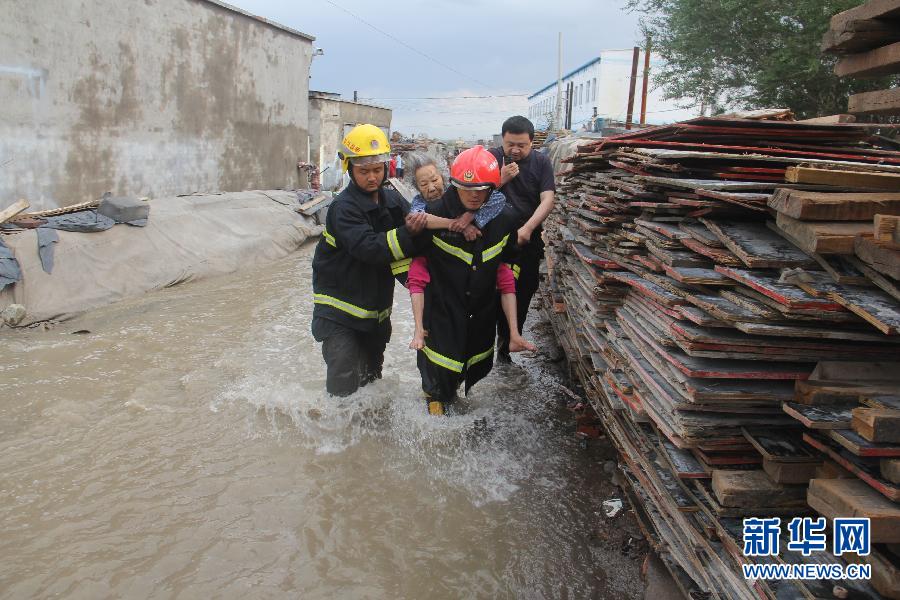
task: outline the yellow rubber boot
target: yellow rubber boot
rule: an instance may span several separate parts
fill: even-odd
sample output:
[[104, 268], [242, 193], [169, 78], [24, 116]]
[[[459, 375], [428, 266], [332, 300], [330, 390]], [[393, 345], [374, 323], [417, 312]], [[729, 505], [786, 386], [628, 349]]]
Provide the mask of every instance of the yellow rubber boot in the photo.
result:
[[444, 403], [440, 401], [434, 399], [429, 395], [426, 394], [426, 399], [428, 410], [429, 415], [441, 416], [445, 415]]

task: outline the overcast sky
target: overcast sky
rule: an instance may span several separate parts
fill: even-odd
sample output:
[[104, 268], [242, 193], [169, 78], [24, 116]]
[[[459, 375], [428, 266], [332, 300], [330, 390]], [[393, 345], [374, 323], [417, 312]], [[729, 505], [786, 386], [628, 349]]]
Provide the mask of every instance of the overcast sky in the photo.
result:
[[[240, 8], [317, 37], [314, 45], [324, 50], [324, 56], [314, 58], [310, 89], [337, 92], [350, 99], [356, 89], [360, 96], [394, 109], [392, 128], [406, 134], [424, 132], [434, 137], [484, 137], [499, 132], [503, 118], [512, 114], [527, 114], [526, 96], [483, 99], [410, 100], [425, 97], [531, 94], [556, 79], [557, 67], [557, 34], [563, 32], [563, 69], [565, 73], [596, 57], [601, 49], [631, 48], [640, 37], [637, 16], [622, 9], [626, 0], [579, 0], [552, 2], [525, 0], [452, 0], [374, 2], [358, 0], [226, 0]], [[353, 17], [349, 11], [394, 39]]]

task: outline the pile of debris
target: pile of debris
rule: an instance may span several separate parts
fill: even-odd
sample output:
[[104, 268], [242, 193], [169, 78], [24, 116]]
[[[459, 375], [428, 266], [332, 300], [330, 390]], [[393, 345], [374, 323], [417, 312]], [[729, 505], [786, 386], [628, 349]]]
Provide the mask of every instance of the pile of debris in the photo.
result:
[[807, 515], [872, 517], [872, 555], [856, 558], [874, 564], [872, 584], [885, 596], [900, 597], [897, 545], [900, 541], [897, 466], [890, 458], [900, 456], [900, 301], [897, 285], [900, 251], [891, 228], [900, 214], [900, 153], [869, 132], [871, 126], [738, 118], [702, 118], [585, 143], [577, 149], [559, 187], [559, 208], [547, 223], [548, 275], [542, 289], [554, 328], [573, 369], [620, 455], [627, 491], [640, 522], [685, 593], [718, 598], [830, 597], [837, 584], [864, 598], [879, 597], [867, 584], [853, 581], [747, 581], [740, 568], [746, 562], [788, 563], [841, 562], [829, 552], [807, 556], [787, 548], [786, 536], [777, 557], [746, 558], [742, 551], [742, 518]]

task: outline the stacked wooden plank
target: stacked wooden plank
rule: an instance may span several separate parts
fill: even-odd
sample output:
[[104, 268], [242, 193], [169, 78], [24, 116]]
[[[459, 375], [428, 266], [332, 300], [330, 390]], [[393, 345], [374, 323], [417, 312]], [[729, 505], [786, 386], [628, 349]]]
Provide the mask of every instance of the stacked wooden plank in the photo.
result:
[[[580, 146], [558, 188], [559, 208], [547, 223], [548, 273], [543, 289], [553, 325], [571, 365], [620, 454], [628, 492], [648, 536], [664, 556], [685, 591], [721, 598], [830, 596], [832, 584], [825, 582], [746, 582], [741, 573], [741, 518], [810, 514], [808, 483], [825, 465], [823, 454], [806, 440], [805, 423], [827, 420], [818, 406], [796, 402], [800, 387], [816, 370], [817, 364], [890, 363], [900, 373], [900, 338], [892, 320], [900, 316], [900, 301], [875, 311], [865, 298], [818, 286], [839, 284], [813, 255], [803, 252], [777, 228], [769, 204], [778, 193], [870, 193], [854, 187], [785, 182], [789, 168], [808, 165], [883, 174], [900, 169], [900, 154], [874, 144], [864, 126], [721, 118], [703, 118], [591, 142]], [[887, 421], [879, 414], [860, 413], [859, 422], [883, 434]], [[775, 562], [838, 561], [834, 556], [804, 557], [785, 552]], [[852, 582], [841, 583], [862, 597], [877, 597], [871, 588]], [[863, 288], [868, 295], [879, 289], [870, 282]]]
[[[832, 16], [829, 32], [825, 34], [822, 44], [823, 51], [837, 54], [841, 56], [835, 67], [836, 75], [862, 78], [884, 76], [900, 73], [900, 0], [871, 0], [862, 5]], [[891, 89], [855, 94], [849, 98], [849, 112], [862, 115], [900, 115], [900, 86]]]

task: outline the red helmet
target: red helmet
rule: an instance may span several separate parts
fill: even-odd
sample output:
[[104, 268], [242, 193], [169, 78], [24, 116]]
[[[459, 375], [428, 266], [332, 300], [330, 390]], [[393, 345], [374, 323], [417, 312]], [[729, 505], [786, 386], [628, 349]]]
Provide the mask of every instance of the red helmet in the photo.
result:
[[499, 188], [501, 179], [498, 161], [490, 152], [479, 144], [457, 155], [451, 167], [450, 176], [452, 183], [455, 187], [475, 190], [494, 189]]

